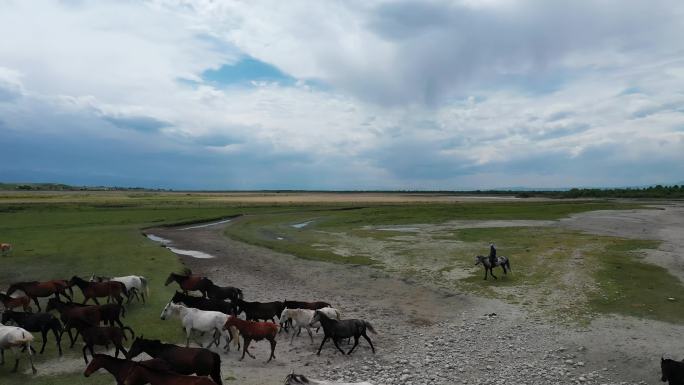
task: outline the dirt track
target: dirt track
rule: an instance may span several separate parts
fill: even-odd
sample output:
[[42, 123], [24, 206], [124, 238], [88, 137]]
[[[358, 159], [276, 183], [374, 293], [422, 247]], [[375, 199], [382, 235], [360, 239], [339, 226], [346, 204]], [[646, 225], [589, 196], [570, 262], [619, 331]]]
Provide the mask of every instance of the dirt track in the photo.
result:
[[[279, 338], [275, 362], [264, 364], [268, 352], [266, 343], [255, 343], [253, 351], [257, 358], [239, 362], [235, 351], [223, 356], [224, 377], [234, 376], [240, 384], [278, 384], [290, 370], [334, 380], [369, 380], [377, 384], [506, 383], [548, 384], [553, 383], [656, 383], [659, 378], [659, 357], [664, 352], [683, 355], [684, 327], [659, 322], [617, 317], [598, 318], [589, 327], [571, 328], [549, 323], [516, 307], [501, 302], [462, 294], [439, 292], [415, 283], [388, 277], [372, 268], [307, 261], [228, 239], [222, 235], [223, 225], [181, 231], [170, 229], [154, 229], [150, 232], [173, 241], [176, 247], [206, 252], [215, 255], [216, 259], [181, 258], [195, 272], [207, 275], [220, 284], [243, 287], [247, 300], [267, 301], [288, 299], [329, 301], [341, 310], [344, 318], [362, 318], [371, 321], [379, 332], [373, 339], [377, 349], [375, 356], [363, 341], [352, 356], [341, 356], [332, 345], [326, 345], [320, 357], [314, 354], [322, 336], [315, 336], [315, 346], [304, 336], [296, 339], [293, 345], [288, 345], [288, 335]], [[655, 211], [609, 212], [585, 213], [560, 222], [561, 226], [622, 236], [636, 236], [637, 229], [623, 226], [625, 215], [654, 230], [643, 237], [657, 236], [665, 240], [664, 248], [676, 247], [661, 234], [681, 234], [682, 205]], [[682, 261], [672, 258], [681, 270]], [[495, 317], [483, 316], [495, 312]]]

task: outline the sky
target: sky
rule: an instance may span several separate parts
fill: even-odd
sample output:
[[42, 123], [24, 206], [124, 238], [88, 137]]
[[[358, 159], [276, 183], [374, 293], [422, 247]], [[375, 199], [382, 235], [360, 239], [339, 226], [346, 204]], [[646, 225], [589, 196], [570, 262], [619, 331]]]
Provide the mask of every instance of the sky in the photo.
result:
[[297, 1], [124, 0], [80, 1], [0, 0], [0, 141], [0, 181], [37, 182], [181, 189], [454, 190], [529, 187], [543, 188], [635, 186], [684, 182], [684, 4], [679, 0], [632, 1], [628, 0], [555, 1], [541, 0]]

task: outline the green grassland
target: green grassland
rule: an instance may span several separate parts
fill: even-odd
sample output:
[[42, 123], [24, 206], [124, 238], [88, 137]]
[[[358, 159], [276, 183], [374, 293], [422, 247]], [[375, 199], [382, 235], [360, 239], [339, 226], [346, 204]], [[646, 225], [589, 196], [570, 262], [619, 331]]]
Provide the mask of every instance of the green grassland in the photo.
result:
[[[474, 292], [553, 311], [562, 311], [551, 299], [544, 301], [544, 294], [554, 292], [563, 280], [559, 278], [580, 252], [586, 266], [572, 270], [582, 272], [577, 281], [586, 286], [589, 294], [579, 302], [559, 302], [563, 306], [571, 306], [583, 315], [595, 312], [628, 314], [677, 322], [684, 320], [682, 311], [673, 311], [663, 294], [682, 291], [681, 283], [661, 269], [640, 261], [638, 249], [657, 247], [655, 243], [592, 236], [555, 228], [526, 228], [450, 229], [448, 223], [455, 220], [480, 220], [509, 219], [550, 220], [585, 211], [639, 207], [631, 204], [596, 201], [507, 202], [392, 204], [341, 203], [293, 205], [281, 202], [269, 204], [222, 202], [213, 194], [131, 192], [41, 193], [22, 192], [0, 195], [0, 241], [14, 243], [12, 256], [0, 257], [0, 288], [5, 289], [10, 282], [64, 278], [73, 276], [142, 274], [150, 278], [152, 298], [148, 305], [131, 304], [125, 320], [139, 334], [179, 342], [183, 340], [178, 322], [159, 320], [159, 313], [175, 288], [162, 286], [168, 272], [181, 268], [178, 258], [169, 251], [141, 236], [141, 229], [172, 223], [186, 223], [241, 214], [245, 215], [225, 230], [228, 236], [305, 258], [342, 263], [369, 264], [388, 274], [424, 279], [428, 283], [456, 290]], [[483, 282], [480, 271], [472, 267], [474, 253], [484, 253], [489, 240], [496, 240], [502, 252], [511, 256], [514, 273], [504, 280]], [[6, 354], [9, 363], [0, 369], [0, 384], [18, 385], [29, 381], [36, 385], [91, 384], [112, 383], [110, 375], [99, 374], [86, 380], [79, 373], [49, 376], [10, 374], [12, 355]], [[387, 231], [382, 226], [429, 224], [418, 232]], [[41, 362], [56, 359], [56, 350], [50, 341], [44, 355], [36, 357], [36, 366], [41, 371]], [[82, 359], [80, 349], [67, 350], [67, 357]], [[550, 260], [560, 266], [551, 272], [543, 266]], [[297, 229], [291, 225], [311, 220], [310, 225]]]

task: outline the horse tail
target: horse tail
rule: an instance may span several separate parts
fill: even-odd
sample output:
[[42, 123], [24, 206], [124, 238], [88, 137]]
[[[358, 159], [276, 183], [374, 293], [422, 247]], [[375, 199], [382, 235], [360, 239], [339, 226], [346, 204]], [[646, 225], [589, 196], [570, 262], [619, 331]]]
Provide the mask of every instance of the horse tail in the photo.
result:
[[127, 326], [125, 326], [120, 329], [122, 329], [122, 333], [124, 340], [128, 341], [127, 337], [126, 339], [125, 331], [127, 330], [129, 331], [131, 335], [131, 339], [134, 340], [135, 338], [135, 334], [133, 330], [129, 327]]
[[146, 295], [149, 299], [150, 295], [150, 291], [147, 278], [143, 277], [145, 276], [140, 276], [141, 283], [145, 292]]
[[370, 332], [374, 334], [378, 334], [376, 330], [374, 328], [370, 323], [370, 322], [363, 320], [365, 321], [363, 321], [366, 327]]
[[211, 352], [212, 356], [211, 371], [210, 376], [218, 385], [222, 385], [221, 372], [221, 360], [220, 355], [214, 352]]

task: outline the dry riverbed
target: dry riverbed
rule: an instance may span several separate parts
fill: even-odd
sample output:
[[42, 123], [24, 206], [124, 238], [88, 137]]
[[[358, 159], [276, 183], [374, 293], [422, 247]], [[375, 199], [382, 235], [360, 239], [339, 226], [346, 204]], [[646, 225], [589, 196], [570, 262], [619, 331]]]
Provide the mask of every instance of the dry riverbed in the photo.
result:
[[[268, 301], [289, 299], [329, 301], [341, 310], [344, 318], [363, 318], [373, 323], [379, 334], [371, 335], [378, 351], [374, 356], [363, 340], [352, 356], [341, 356], [329, 342], [319, 356], [314, 355], [322, 336], [315, 336], [315, 345], [304, 334], [289, 345], [289, 335], [279, 338], [275, 362], [263, 364], [268, 355], [268, 343], [254, 343], [253, 352], [258, 358], [239, 361], [235, 350], [223, 355], [223, 376], [241, 384], [277, 384], [292, 370], [313, 376], [336, 380], [355, 381], [367, 380], [379, 384], [450, 384], [455, 383], [576, 384], [657, 383], [659, 378], [659, 358], [662, 353], [670, 353], [681, 359], [684, 327], [656, 321], [614, 316], [596, 318], [587, 326], [567, 326], [528, 312], [520, 307], [489, 299], [431, 288], [421, 283], [398, 279], [369, 267], [309, 261], [228, 239], [222, 234], [225, 224], [182, 230], [168, 228], [152, 229], [148, 232], [172, 241], [176, 248], [200, 251], [216, 257], [210, 260], [181, 256], [184, 263], [196, 273], [205, 274], [219, 284], [243, 287], [246, 300]], [[664, 240], [662, 248], [649, 255], [649, 261], [667, 266], [681, 279], [683, 270], [681, 256], [684, 209], [681, 205], [669, 205], [660, 210], [606, 211], [580, 214], [549, 225], [617, 236]]]

